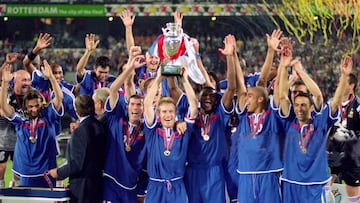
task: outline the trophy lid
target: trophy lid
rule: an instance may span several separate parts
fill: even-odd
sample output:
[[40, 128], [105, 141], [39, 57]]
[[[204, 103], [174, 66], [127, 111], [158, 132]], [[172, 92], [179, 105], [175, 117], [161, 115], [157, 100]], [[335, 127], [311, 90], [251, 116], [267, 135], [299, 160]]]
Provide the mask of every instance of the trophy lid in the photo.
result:
[[178, 36], [180, 37], [182, 35], [183, 31], [180, 24], [172, 22], [168, 22], [170, 23], [166, 23], [166, 27], [164, 28], [162, 28], [163, 34], [166, 36]]

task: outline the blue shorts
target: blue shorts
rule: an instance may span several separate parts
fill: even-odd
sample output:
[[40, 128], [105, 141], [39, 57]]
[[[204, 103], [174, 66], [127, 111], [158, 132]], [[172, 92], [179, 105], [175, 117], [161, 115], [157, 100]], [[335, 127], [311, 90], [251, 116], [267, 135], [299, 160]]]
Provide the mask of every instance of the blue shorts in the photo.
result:
[[103, 183], [103, 199], [105, 202], [109, 201], [113, 203], [137, 203], [137, 192], [136, 188], [132, 190], [127, 190], [124, 188], [116, 184], [116, 183], [109, 179], [105, 177]]
[[279, 203], [281, 202], [280, 186], [279, 179], [279, 173], [265, 173], [263, 174], [239, 174], [238, 190], [237, 197], [239, 203], [260, 203], [264, 202]]
[[186, 191], [185, 186], [183, 182], [183, 179], [176, 180], [169, 183], [154, 181], [150, 179], [149, 183], [148, 184], [147, 193], [145, 198], [145, 202], [148, 203], [184, 203], [188, 202], [187, 194]]
[[191, 203], [211, 202], [222, 203], [226, 203], [225, 190], [225, 179], [224, 175], [223, 166], [221, 164], [207, 167], [193, 167], [191, 166], [186, 168], [185, 176], [185, 180], [184, 180], [188, 195], [189, 201]]
[[282, 183], [283, 198], [283, 202], [286, 203], [295, 203], [314, 202], [326, 202], [325, 188], [325, 184], [302, 185], [291, 183], [284, 181]]

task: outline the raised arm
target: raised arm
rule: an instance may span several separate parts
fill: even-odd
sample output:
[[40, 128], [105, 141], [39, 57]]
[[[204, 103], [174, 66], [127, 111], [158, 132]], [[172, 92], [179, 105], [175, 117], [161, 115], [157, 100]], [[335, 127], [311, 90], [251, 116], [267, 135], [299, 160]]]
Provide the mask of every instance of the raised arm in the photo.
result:
[[247, 91], [245, 85], [245, 81], [243, 71], [239, 61], [239, 58], [236, 50], [238, 50], [235, 47], [233, 58], [235, 66], [236, 84], [236, 94], [238, 99], [237, 101], [240, 111], [242, 111], [245, 109], [246, 97], [246, 93]]
[[135, 18], [135, 17], [132, 12], [128, 11], [129, 10], [125, 10], [121, 13], [120, 17], [125, 27], [125, 37], [128, 53], [130, 53], [130, 48], [135, 45], [132, 28]]
[[19, 55], [18, 53], [8, 53], [7, 55], [6, 53], [6, 58], [4, 63], [2, 65], [0, 69], [0, 78], [2, 78], [2, 73], [3, 69], [6, 65], [10, 65], [14, 63], [17, 59]]
[[[112, 84], [110, 88], [109, 100], [111, 109], [115, 108], [115, 103], [118, 97], [118, 91], [119, 89], [130, 76], [131, 76], [132, 72], [134, 72], [135, 68], [139, 67], [145, 64], [145, 62], [139, 63], [140, 59], [144, 59], [144, 55], [140, 55], [141, 53], [141, 48], [138, 46], [132, 46], [130, 50], [130, 57], [127, 64], [126, 63], [124, 71], [120, 74]], [[129, 91], [126, 88], [125, 91]]]
[[188, 79], [188, 76], [186, 68], [182, 67], [182, 74], [181, 78], [184, 89], [187, 96], [187, 98], [189, 105], [189, 114], [190, 118], [195, 118], [198, 112], [198, 103], [195, 92], [190, 83]]
[[179, 11], [175, 11], [174, 14], [174, 21], [175, 23], [180, 25], [181, 28], [182, 26], [183, 14]]
[[296, 81], [300, 79], [298, 74], [295, 72], [295, 68], [293, 68], [292, 71], [292, 73], [289, 79], [288, 83], [288, 87], [290, 87], [294, 85]]
[[[137, 94], [135, 85], [134, 80], [135, 75], [136, 75], [135, 71], [132, 71], [126, 79], [124, 83], [124, 88], [126, 101], [129, 101], [130, 97], [135, 94]], [[126, 67], [128, 65], [125, 65], [125, 69]]]
[[226, 110], [230, 110], [233, 99], [236, 89], [236, 84], [235, 67], [234, 58], [233, 56], [235, 51], [236, 43], [235, 37], [232, 35], [227, 35], [224, 40], [225, 48], [223, 49], [219, 49], [220, 52], [226, 56], [227, 62], [227, 75], [228, 85], [222, 97], [222, 103], [223, 103]]
[[11, 65], [9, 64], [5, 64], [3, 69], [2, 72], [1, 92], [0, 95], [1, 96], [0, 101], [0, 105], [4, 114], [4, 116], [9, 117], [11, 117], [14, 113], [14, 108], [7, 102], [8, 82], [12, 80], [13, 76], [13, 74], [11, 74]]
[[62, 105], [63, 94], [58, 83], [57, 84], [56, 79], [52, 72], [51, 68], [47, 61], [45, 60], [43, 61], [44, 67], [43, 65], [42, 70], [44, 74], [49, 80], [51, 84], [52, 88], [54, 92], [54, 97], [52, 100], [54, 107], [56, 111], [59, 111]]
[[214, 89], [216, 89], [216, 87], [211, 83], [210, 78], [202, 62], [199, 51], [199, 43], [197, 39], [193, 38], [191, 38], [191, 41], [193, 45], [194, 49], [196, 53], [196, 62], [201, 72], [205, 79], [205, 84], [203, 85], [211, 87]]
[[23, 64], [26, 69], [30, 74], [31, 76], [32, 72], [37, 68], [31, 63], [40, 52], [42, 50], [50, 46], [50, 42], [52, 39], [51, 35], [47, 33], [43, 34], [44, 33], [40, 33], [36, 45], [29, 54], [25, 56], [23, 60]]
[[[279, 80], [281, 73], [280, 71], [282, 70], [278, 67], [277, 70], [277, 76], [276, 76], [273, 88], [273, 96], [274, 104], [276, 105], [280, 104], [280, 100], [279, 96], [280, 98], [279, 84]], [[289, 84], [288, 87], [290, 87]], [[286, 89], [288, 89], [287, 87]]]
[[174, 76], [170, 76], [166, 77], [169, 90], [170, 94], [170, 97], [176, 102], [178, 101], [183, 92], [178, 85], [178, 81], [176, 77]]
[[338, 86], [337, 86], [333, 99], [331, 103], [331, 114], [334, 114], [339, 107], [340, 103], [341, 104], [343, 97], [343, 92], [347, 87], [349, 84], [349, 74], [351, 73], [353, 64], [352, 60], [350, 56], [346, 56], [341, 62], [340, 69], [341, 67], [341, 74]]
[[283, 115], [287, 115], [290, 105], [290, 101], [288, 95], [289, 88], [288, 83], [288, 66], [290, 65], [292, 58], [292, 48], [288, 47], [283, 47], [281, 52], [281, 56], [280, 60], [279, 69], [280, 76], [278, 77], [279, 79], [279, 86], [277, 95], [273, 97], [275, 98], [279, 98], [279, 100], [275, 99], [274, 102], [277, 107], [280, 103], [281, 112]]
[[302, 80], [309, 91], [313, 96], [314, 98], [314, 104], [316, 109], [320, 110], [323, 103], [323, 96], [319, 87], [318, 86], [304, 70], [300, 61], [296, 60], [295, 62], [294, 60], [294, 65], [293, 67], [295, 70], [297, 74], [301, 79]]
[[82, 57], [80, 59], [77, 65], [76, 69], [76, 73], [79, 78], [83, 78], [83, 77], [85, 73], [85, 67], [91, 54], [96, 50], [96, 48], [100, 41], [99, 40], [95, 41], [95, 34], [91, 34], [86, 34], [85, 40], [85, 44], [86, 48], [84, 53]]
[[144, 112], [145, 120], [146, 122], [149, 126], [153, 124], [155, 116], [155, 112], [153, 106], [153, 102], [156, 94], [158, 90], [162, 80], [161, 70], [159, 69], [158, 68], [157, 75], [157, 76], [154, 81], [150, 88], [148, 88], [146, 95], [144, 99]]
[[280, 38], [282, 34], [282, 30], [278, 29], [273, 31], [270, 37], [267, 33], [266, 36], [267, 40], [267, 44], [268, 48], [267, 53], [263, 66], [262, 65], [260, 76], [257, 83], [257, 86], [261, 86], [265, 88], [266, 88], [267, 81], [269, 73], [270, 73], [270, 69], [273, 64], [273, 59], [276, 51], [280, 51], [280, 49], [278, 49], [278, 46], [280, 42]]

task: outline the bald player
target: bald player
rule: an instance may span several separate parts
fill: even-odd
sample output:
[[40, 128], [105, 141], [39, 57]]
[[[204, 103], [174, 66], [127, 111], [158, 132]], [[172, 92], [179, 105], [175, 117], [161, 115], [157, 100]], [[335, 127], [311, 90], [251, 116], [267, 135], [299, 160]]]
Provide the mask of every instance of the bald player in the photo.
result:
[[[16, 134], [14, 126], [5, 118], [1, 112], [0, 121], [0, 188], [5, 188], [4, 177], [4, 173], [5, 175], [7, 161], [10, 159], [13, 161], [14, 150], [16, 141]], [[27, 93], [30, 88], [31, 84], [31, 80], [30, 75], [27, 71], [23, 70], [19, 70], [15, 72], [14, 77], [13, 84], [7, 89], [8, 93], [8, 97], [7, 100], [11, 106], [16, 110], [14, 111], [21, 113], [23, 112], [22, 107], [24, 94]], [[10, 187], [18, 185], [18, 178], [14, 175], [12, 180], [9, 185]]]

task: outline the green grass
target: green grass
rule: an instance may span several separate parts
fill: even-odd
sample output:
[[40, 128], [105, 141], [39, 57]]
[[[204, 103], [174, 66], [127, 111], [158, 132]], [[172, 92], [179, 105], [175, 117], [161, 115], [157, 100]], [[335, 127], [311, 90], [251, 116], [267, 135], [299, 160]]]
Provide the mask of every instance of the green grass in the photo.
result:
[[[9, 182], [11, 181], [13, 176], [12, 169], [12, 161], [8, 161], [7, 164], [5, 174], [5, 187], [8, 187], [9, 186]], [[58, 157], [57, 160], [58, 165], [62, 163], [62, 162], [66, 159], [62, 157]], [[68, 178], [64, 180], [64, 185], [68, 185]]]
[[12, 175], [13, 177], [12, 173], [12, 169], [11, 171], [12, 167], [12, 161], [8, 161], [7, 164], [5, 174], [5, 178], [4, 176], [5, 182], [5, 187], [8, 187], [9, 185], [9, 183], [12, 179]]

